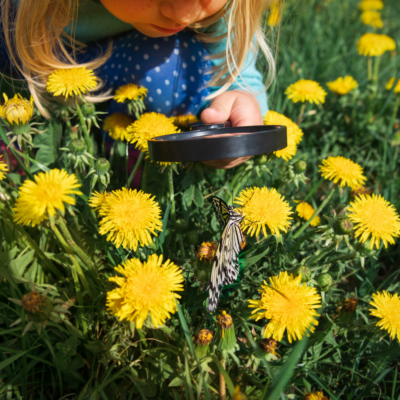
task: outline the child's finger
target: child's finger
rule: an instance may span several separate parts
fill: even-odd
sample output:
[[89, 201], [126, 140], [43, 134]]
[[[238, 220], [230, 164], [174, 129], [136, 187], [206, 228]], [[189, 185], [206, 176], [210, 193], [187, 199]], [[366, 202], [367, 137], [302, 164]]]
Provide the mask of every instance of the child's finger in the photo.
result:
[[201, 118], [204, 124], [209, 124], [218, 123], [222, 123], [230, 119], [232, 107], [237, 98], [237, 94], [232, 91], [230, 92], [226, 92], [213, 99], [209, 107], [202, 111]]

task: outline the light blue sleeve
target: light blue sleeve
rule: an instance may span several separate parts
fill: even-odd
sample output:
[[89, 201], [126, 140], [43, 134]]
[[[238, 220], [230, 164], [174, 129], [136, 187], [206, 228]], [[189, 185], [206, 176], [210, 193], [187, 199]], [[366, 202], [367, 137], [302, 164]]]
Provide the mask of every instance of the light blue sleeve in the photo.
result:
[[[240, 74], [235, 82], [230, 87], [228, 90], [235, 90], [235, 89], [247, 91], [255, 95], [260, 105], [262, 116], [266, 114], [268, 110], [267, 96], [263, 79], [262, 74], [257, 70], [256, 65], [257, 55], [254, 50], [249, 50], [247, 54], [245, 62]], [[226, 50], [227, 37], [215, 43], [203, 43], [209, 54], [214, 54]], [[226, 31], [226, 25], [223, 19], [208, 28], [204, 32], [219, 34]], [[210, 60], [216, 67], [226, 60], [216, 59], [218, 60]], [[210, 88], [212, 93], [216, 92], [222, 86], [214, 86]], [[209, 103], [202, 105], [202, 109], [208, 107]], [[254, 37], [253, 41], [255, 49], [256, 39]]]

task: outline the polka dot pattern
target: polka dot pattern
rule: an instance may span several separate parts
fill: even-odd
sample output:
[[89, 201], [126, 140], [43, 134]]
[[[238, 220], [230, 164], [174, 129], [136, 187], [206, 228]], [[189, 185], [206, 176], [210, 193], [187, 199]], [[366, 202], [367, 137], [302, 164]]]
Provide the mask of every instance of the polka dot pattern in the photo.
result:
[[[204, 47], [194, 36], [192, 32], [183, 31], [169, 37], [155, 38], [147, 37], [136, 31], [132, 31], [113, 38], [113, 52], [110, 58], [96, 73], [105, 83], [105, 88], [115, 90], [121, 85], [127, 83], [134, 83], [145, 87], [149, 90], [146, 102], [147, 111], [160, 112], [168, 116], [190, 113], [196, 114], [209, 92], [207, 85], [210, 75], [203, 73], [211, 67], [210, 61], [204, 59], [207, 53]], [[80, 62], [88, 61], [99, 55], [99, 47], [104, 53], [108, 44], [108, 40], [89, 45]], [[126, 106], [112, 101], [109, 108], [108, 112], [126, 112]]]

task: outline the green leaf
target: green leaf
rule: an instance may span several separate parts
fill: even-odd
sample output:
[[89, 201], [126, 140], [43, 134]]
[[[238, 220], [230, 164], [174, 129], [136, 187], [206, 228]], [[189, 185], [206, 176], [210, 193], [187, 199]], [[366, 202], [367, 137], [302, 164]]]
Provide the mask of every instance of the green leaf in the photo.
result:
[[222, 374], [224, 378], [229, 391], [231, 396], [232, 396], [233, 398], [235, 389], [231, 379], [230, 378], [227, 372], [222, 365], [218, 358], [214, 355], [212, 357], [221, 374]]
[[159, 237], [159, 241], [161, 245], [164, 243], [165, 239], [169, 215], [172, 204], [171, 202], [170, 205], [169, 203], [165, 212], [163, 220], [162, 231]]
[[290, 356], [283, 366], [279, 375], [274, 379], [273, 384], [271, 388], [267, 393], [266, 399], [271, 400], [275, 400], [279, 398], [283, 389], [290, 381], [293, 372], [307, 342], [308, 338], [306, 334], [305, 334], [302, 339], [296, 344]]
[[[55, 121], [51, 121], [45, 123], [43, 127], [39, 130], [44, 131], [42, 134], [36, 134], [34, 140], [34, 145], [39, 148], [35, 158], [37, 162], [45, 166], [49, 167], [58, 162], [61, 156], [59, 150], [61, 144], [62, 132], [62, 126], [59, 122]], [[34, 173], [38, 172], [40, 170], [38, 166], [36, 165], [31, 167], [31, 172]]]
[[11, 262], [10, 261], [14, 259], [18, 251], [18, 247], [17, 246], [7, 252], [1, 252], [0, 255], [0, 265], [6, 266], [7, 265]]
[[268, 253], [269, 249], [269, 247], [267, 247], [263, 252], [258, 255], [252, 257], [246, 258], [244, 259], [245, 267], [248, 267], [256, 263], [260, 260]]
[[195, 186], [194, 191], [193, 200], [196, 206], [200, 208], [203, 207], [204, 203], [204, 198], [200, 190], [196, 187]]
[[16, 259], [11, 261], [8, 266], [9, 271], [16, 277], [22, 277], [23, 274], [27, 266], [32, 262], [35, 252], [36, 251], [32, 250], [30, 251], [24, 255]]
[[172, 380], [168, 386], [171, 387], [181, 386], [184, 382], [183, 379], [177, 376], [178, 377], [176, 377]]
[[18, 359], [22, 356], [26, 354], [29, 350], [26, 350], [26, 351], [19, 353], [13, 356], [8, 358], [0, 363], [0, 371]]
[[183, 194], [183, 198], [187, 206], [190, 207], [194, 199], [195, 186], [193, 185], [191, 185]]

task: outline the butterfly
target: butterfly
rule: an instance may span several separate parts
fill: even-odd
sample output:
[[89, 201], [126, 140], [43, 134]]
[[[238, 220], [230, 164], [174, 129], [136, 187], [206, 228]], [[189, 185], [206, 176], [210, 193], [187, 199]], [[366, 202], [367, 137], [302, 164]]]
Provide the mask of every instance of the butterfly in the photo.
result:
[[238, 276], [239, 272], [238, 254], [245, 246], [246, 242], [246, 238], [242, 230], [240, 225], [243, 219], [243, 215], [235, 210], [233, 206], [229, 206], [220, 198], [216, 196], [211, 196], [211, 201], [218, 220], [224, 227], [213, 261], [212, 266], [211, 274], [208, 287], [209, 291], [209, 296], [208, 311], [214, 311], [217, 307], [220, 294], [223, 286], [235, 282]]

